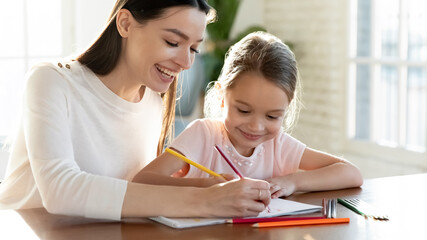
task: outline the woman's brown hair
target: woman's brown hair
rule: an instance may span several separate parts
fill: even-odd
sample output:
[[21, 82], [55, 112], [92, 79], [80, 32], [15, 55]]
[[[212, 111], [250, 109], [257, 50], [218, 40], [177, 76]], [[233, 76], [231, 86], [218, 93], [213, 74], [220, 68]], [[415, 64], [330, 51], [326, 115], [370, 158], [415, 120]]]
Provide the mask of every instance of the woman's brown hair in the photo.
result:
[[[117, 0], [111, 13], [105, 29], [94, 43], [83, 53], [76, 59], [81, 63], [86, 66], [98, 75], [105, 75], [111, 72], [117, 64], [121, 51], [121, 47], [122, 39], [118, 32], [116, 25], [116, 16], [119, 10], [123, 8], [129, 10], [137, 21], [142, 24], [161, 17], [166, 9], [179, 6], [185, 6], [194, 7], [206, 13], [208, 17], [208, 22], [212, 21], [215, 17], [215, 12], [206, 2], [206, 0], [121, 0]], [[166, 92], [161, 94], [163, 101], [164, 109], [164, 113], [162, 125], [162, 129], [157, 150], [158, 155], [162, 152], [166, 142], [172, 140], [173, 126], [175, 115], [175, 110], [177, 86], [177, 80], [175, 80]]]

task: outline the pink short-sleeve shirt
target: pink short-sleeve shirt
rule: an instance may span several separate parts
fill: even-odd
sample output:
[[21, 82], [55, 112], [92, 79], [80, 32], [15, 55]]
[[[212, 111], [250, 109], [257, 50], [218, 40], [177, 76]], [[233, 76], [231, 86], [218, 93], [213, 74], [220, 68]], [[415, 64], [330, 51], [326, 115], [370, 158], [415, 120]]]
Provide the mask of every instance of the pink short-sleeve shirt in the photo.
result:
[[[239, 154], [232, 145], [227, 135], [223, 122], [217, 120], [207, 119], [194, 120], [169, 146], [176, 149], [192, 160], [218, 173], [229, 173], [234, 174], [234, 172], [218, 152], [213, 147], [218, 144], [225, 152], [229, 158], [244, 176], [257, 179], [266, 179], [285, 175], [296, 172], [299, 167], [300, 161], [306, 145], [282, 131], [276, 137], [257, 146], [250, 157], [246, 157]], [[185, 177], [196, 178], [209, 177], [208, 174], [190, 165], [190, 169]]]

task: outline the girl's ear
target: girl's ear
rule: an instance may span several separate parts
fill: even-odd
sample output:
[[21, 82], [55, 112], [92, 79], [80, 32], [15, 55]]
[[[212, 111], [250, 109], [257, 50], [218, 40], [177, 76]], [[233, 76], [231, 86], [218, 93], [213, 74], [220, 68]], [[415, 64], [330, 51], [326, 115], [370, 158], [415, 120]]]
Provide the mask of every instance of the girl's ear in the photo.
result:
[[129, 10], [125, 9], [121, 9], [117, 14], [116, 19], [116, 26], [119, 33], [122, 38], [126, 38], [129, 36], [130, 26], [133, 19], [133, 17]]
[[216, 90], [218, 93], [218, 100], [221, 101], [221, 108], [224, 108], [224, 90], [222, 88], [221, 84], [219, 82], [215, 82], [215, 86], [214, 86]]

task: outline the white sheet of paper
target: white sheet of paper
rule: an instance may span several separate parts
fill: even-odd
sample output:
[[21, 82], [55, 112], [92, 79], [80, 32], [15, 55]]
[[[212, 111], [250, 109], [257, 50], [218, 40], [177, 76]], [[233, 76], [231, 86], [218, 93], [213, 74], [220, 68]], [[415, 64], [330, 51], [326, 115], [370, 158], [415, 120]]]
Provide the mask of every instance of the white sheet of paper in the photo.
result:
[[[277, 216], [290, 215], [294, 215], [317, 212], [323, 208], [320, 206], [314, 205], [297, 202], [283, 199], [272, 199], [269, 205], [269, 210], [267, 209], [260, 213], [257, 217], [258, 218], [273, 217]], [[169, 218], [160, 216], [150, 218], [150, 219], [174, 228], [185, 228], [203, 226], [225, 223], [229, 218]]]

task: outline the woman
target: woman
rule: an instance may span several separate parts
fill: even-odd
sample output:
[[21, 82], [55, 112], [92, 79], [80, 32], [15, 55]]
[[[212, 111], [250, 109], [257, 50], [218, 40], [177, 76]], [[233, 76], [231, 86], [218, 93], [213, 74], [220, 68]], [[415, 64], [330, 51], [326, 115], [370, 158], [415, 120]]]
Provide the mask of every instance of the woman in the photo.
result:
[[94, 44], [74, 61], [68, 61], [52, 64], [46, 63], [35, 66], [29, 73], [25, 92], [23, 122], [13, 145], [5, 180], [0, 187], [0, 208], [10, 208], [14, 209], [44, 207], [51, 213], [118, 220], [122, 217], [165, 216], [175, 217], [184, 216], [249, 216], [258, 214], [270, 200], [269, 184], [264, 181], [244, 179], [206, 188], [155, 186], [129, 182], [136, 173], [160, 153], [170, 131], [174, 116], [177, 76], [182, 70], [190, 68], [203, 38], [204, 31], [212, 11], [204, 0], [159, 1], [117, 0], [106, 28]]

